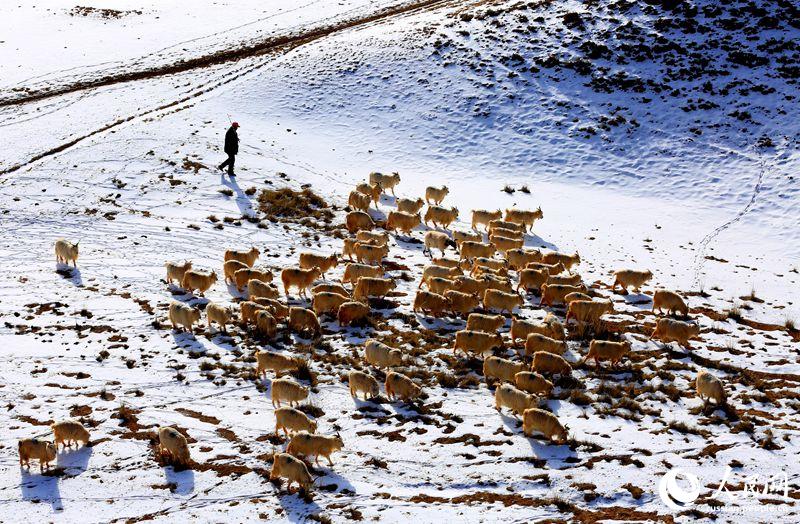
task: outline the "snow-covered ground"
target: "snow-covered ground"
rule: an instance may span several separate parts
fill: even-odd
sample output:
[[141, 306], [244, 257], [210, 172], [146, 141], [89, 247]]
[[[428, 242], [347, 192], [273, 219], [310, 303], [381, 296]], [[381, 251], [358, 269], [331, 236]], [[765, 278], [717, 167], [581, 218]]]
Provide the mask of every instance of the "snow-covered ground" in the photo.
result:
[[[797, 521], [799, 336], [784, 326], [800, 320], [797, 84], [762, 69], [735, 73], [776, 87], [776, 93], [717, 96], [721, 108], [700, 113], [680, 110], [691, 90], [674, 100], [639, 94], [598, 95], [569, 69], [510, 75], [505, 57], [518, 48], [526, 64], [562, 45], [578, 47], [561, 33], [519, 37], [515, 23], [552, 30], [566, 12], [587, 11], [578, 3], [496, 4], [501, 14], [485, 17], [486, 6], [445, 2], [338, 33], [299, 47], [172, 75], [110, 85], [0, 109], [4, 140], [0, 155], [0, 254], [7, 268], [0, 278], [0, 343], [5, 349], [0, 475], [0, 520], [124, 521], [189, 519], [238, 522], [253, 519], [488, 521], [665, 519], [676, 515], [658, 497], [659, 479], [673, 466], [700, 476], [702, 500], [677, 520]], [[275, 435], [268, 381], [254, 380], [252, 354], [261, 344], [237, 329], [229, 337], [208, 329], [191, 337], [165, 327], [169, 300], [206, 303], [162, 282], [164, 261], [191, 259], [195, 267], [220, 270], [224, 248], [260, 247], [262, 264], [274, 270], [296, 263], [299, 251], [340, 252], [342, 241], [319, 228], [258, 220], [257, 190], [307, 185], [341, 210], [353, 185], [375, 170], [402, 174], [397, 196], [422, 196], [427, 185], [449, 185], [446, 205], [459, 207], [459, 229], [468, 229], [470, 209], [543, 208], [544, 215], [527, 244], [581, 254], [578, 271], [597, 294], [614, 299], [617, 322], [629, 323], [633, 352], [619, 373], [577, 365], [573, 382], [563, 381], [545, 405], [570, 427], [570, 446], [525, 438], [513, 416], [497, 413], [477, 362], [452, 359], [452, 333], [464, 324], [412, 315], [410, 305], [425, 259], [419, 244], [393, 238], [389, 255], [399, 287], [377, 328], [341, 330], [333, 320], [319, 342], [281, 336], [272, 348], [310, 357], [318, 382], [310, 398], [322, 433], [340, 431], [346, 445], [331, 467], [317, 467], [314, 500], [287, 494], [267, 481], [270, 454], [284, 445]], [[273, 31], [290, 31], [390, 5], [386, 2], [238, 3], [116, 2], [114, 9], [143, 11], [115, 18], [68, 14], [73, 5], [52, 1], [32, 7], [3, 6], [0, 56], [1, 99], [16, 97], [21, 86], [38, 89], [112, 71], [191, 57], [256, 41]], [[343, 378], [363, 354], [360, 344], [369, 336], [386, 337], [414, 358], [403, 368], [423, 384], [427, 397], [421, 405], [352, 401]], [[610, 293], [611, 271], [628, 266], [653, 270], [646, 294], [660, 287], [686, 292], [703, 333], [689, 353], [645, 340], [654, 323], [647, 295]], [[72, 416], [91, 427], [94, 446], [59, 455], [56, 475], [42, 476], [17, 467], [16, 439], [50, 434], [46, 422]], [[707, 503], [729, 464], [734, 468], [727, 487], [740, 485], [747, 476], [787, 473], [794, 497], [772, 505], [752, 499], [717, 506]], [[176, 425], [189, 433], [196, 469], [178, 472], [155, 462], [147, 433], [160, 425]], [[731, 408], [703, 409], [692, 385], [698, 369], [709, 369], [726, 381]], [[242, 123], [236, 181], [216, 170], [229, 117]], [[59, 236], [82, 241], [78, 271], [55, 271], [52, 242]], [[645, 25], [657, 17], [635, 9], [611, 16], [605, 3], [588, 18], [601, 27]], [[219, 281], [207, 299], [228, 303], [240, 295]], [[50, 52], [21, 26], [65, 41]], [[735, 105], [760, 121], [753, 125], [726, 117]], [[763, 29], [764, 38], [797, 38], [797, 29]], [[545, 314], [531, 295], [520, 314], [534, 319]], [[620, 112], [628, 123], [602, 130], [598, 122]], [[567, 357], [577, 363], [587, 348], [572, 340]], [[494, 69], [490, 79], [468, 65], [475, 58]], [[384, 196], [376, 219], [393, 209], [393, 198]], [[757, 145], [763, 135], [773, 140], [772, 148]], [[734, 306], [745, 320], [725, 317]], [[455, 375], [456, 388], [439, 374]], [[120, 420], [121, 405], [133, 413]]]

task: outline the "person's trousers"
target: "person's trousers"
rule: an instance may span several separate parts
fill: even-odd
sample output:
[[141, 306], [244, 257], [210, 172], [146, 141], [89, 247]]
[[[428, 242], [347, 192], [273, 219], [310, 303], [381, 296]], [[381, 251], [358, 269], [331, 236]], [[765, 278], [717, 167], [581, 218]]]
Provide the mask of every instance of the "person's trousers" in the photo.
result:
[[227, 160], [220, 165], [220, 169], [224, 169], [227, 165], [228, 169], [228, 174], [230, 175], [234, 175], [234, 173], [235, 155], [229, 154]]

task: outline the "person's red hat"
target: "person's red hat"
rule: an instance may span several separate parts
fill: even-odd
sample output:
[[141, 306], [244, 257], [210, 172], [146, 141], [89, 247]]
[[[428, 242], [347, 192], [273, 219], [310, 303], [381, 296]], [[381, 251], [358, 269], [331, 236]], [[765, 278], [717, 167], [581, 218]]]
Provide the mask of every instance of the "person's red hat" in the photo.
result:
[[238, 122], [233, 122], [232, 125], [232, 127], [236, 128], [240, 127], [239, 126]]

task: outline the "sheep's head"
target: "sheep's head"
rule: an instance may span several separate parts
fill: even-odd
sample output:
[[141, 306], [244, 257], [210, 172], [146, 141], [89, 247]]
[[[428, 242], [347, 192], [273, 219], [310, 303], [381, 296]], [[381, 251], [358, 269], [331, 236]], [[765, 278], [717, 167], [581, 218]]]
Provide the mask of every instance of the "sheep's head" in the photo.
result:
[[254, 246], [249, 250], [249, 254], [252, 256], [258, 257], [260, 254], [260, 250]]
[[45, 462], [49, 462], [55, 459], [57, 454], [57, 449], [54, 444], [55, 443], [49, 442], [45, 442]]
[[339, 450], [343, 448], [343, 440], [339, 432], [337, 432], [335, 436], [332, 438], [332, 442], [333, 446], [332, 446], [335, 450]]

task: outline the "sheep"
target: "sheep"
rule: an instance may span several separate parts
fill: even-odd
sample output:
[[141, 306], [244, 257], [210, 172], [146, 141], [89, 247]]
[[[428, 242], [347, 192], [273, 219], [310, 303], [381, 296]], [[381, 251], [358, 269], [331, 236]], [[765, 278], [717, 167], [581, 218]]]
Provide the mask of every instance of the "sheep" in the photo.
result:
[[533, 262], [540, 262], [543, 256], [541, 252], [537, 250], [522, 247], [507, 250], [505, 254], [510, 268], [516, 270], [520, 270], [526, 267], [527, 264]]
[[330, 313], [335, 315], [338, 311], [339, 307], [344, 303], [350, 301], [350, 297], [332, 292], [320, 292], [313, 295], [312, 300], [312, 310], [319, 316], [325, 313]]
[[457, 208], [453, 207], [448, 209], [438, 206], [429, 206], [424, 215], [424, 222], [427, 226], [430, 221], [437, 227], [442, 226], [446, 231], [452, 223], [456, 221], [459, 213]]
[[578, 274], [570, 274], [568, 275], [550, 275], [546, 283], [550, 285], [567, 285], [578, 286], [582, 284], [582, 277]]
[[482, 296], [487, 287], [487, 282], [484, 278], [478, 279], [466, 276], [459, 276], [454, 279], [455, 290], [469, 294], [475, 294]]
[[439, 205], [449, 193], [447, 186], [443, 186], [440, 188], [430, 186], [425, 189], [425, 201], [430, 205], [432, 200], [435, 205]]
[[496, 228], [500, 228], [514, 230], [524, 234], [526, 230], [524, 225], [513, 222], [500, 219], [491, 220], [488, 225], [488, 232], [490, 233]]
[[347, 297], [349, 296], [349, 292], [341, 284], [329, 283], [322, 283], [317, 285], [316, 285], [311, 288], [312, 297], [319, 293], [325, 292], [336, 293], [341, 295]]
[[253, 301], [243, 301], [239, 303], [240, 309], [240, 318], [242, 326], [246, 326], [251, 323], [255, 323], [256, 312], [266, 309], [264, 308], [266, 307]]
[[372, 376], [360, 371], [354, 370], [349, 373], [348, 381], [351, 397], [358, 398], [358, 392], [364, 392], [365, 400], [377, 397], [380, 393], [379, 389], [379, 385], [376, 379]]
[[289, 313], [288, 324], [289, 328], [296, 332], [305, 333], [310, 330], [314, 336], [318, 336], [321, 332], [321, 327], [317, 315], [311, 310], [300, 307], [289, 307]]
[[234, 282], [238, 291], [241, 291], [248, 286], [250, 281], [255, 280], [266, 283], [271, 283], [273, 280], [272, 272], [268, 270], [261, 270], [249, 268], [240, 268], [234, 274]]
[[367, 212], [369, 208], [372, 201], [371, 197], [356, 190], [350, 192], [348, 199], [348, 205], [355, 210]]
[[356, 233], [356, 240], [363, 244], [369, 244], [379, 246], [383, 246], [388, 245], [389, 237], [387, 232], [381, 232], [365, 231], [363, 230]]
[[358, 280], [354, 288], [353, 297], [358, 300], [361, 299], [366, 299], [370, 297], [384, 297], [396, 287], [395, 281], [393, 279], [389, 279], [369, 277], [361, 277]]
[[365, 182], [357, 185], [355, 190], [357, 191], [370, 197], [370, 199], [374, 202], [376, 210], [378, 208], [378, 204], [381, 195], [383, 191], [382, 187], [378, 184], [370, 184]]
[[476, 242], [482, 242], [483, 238], [482, 234], [455, 230], [452, 230], [452, 236], [454, 241], [459, 249], [462, 243], [467, 241]]
[[282, 354], [261, 350], [255, 353], [256, 361], [256, 369], [257, 375], [266, 377], [267, 371], [274, 371], [278, 379], [284, 371], [296, 371], [301, 363], [295, 358]]
[[467, 330], [476, 331], [480, 331], [488, 333], [496, 333], [501, 327], [505, 325], [505, 318], [501, 315], [491, 315], [476, 313], [470, 313], [467, 319], [466, 328]]
[[340, 305], [336, 315], [340, 326], [348, 326], [355, 322], [366, 320], [369, 316], [370, 312], [370, 307], [360, 302], [349, 301]]
[[544, 378], [541, 374], [535, 372], [523, 371], [524, 372], [517, 373], [514, 378], [514, 383], [516, 387], [523, 391], [545, 397], [549, 397], [553, 389], [553, 383]]
[[480, 276], [484, 282], [486, 290], [494, 290], [509, 294], [515, 294], [509, 279], [495, 275], [489, 274], [484, 274]]
[[621, 269], [623, 270], [618, 270], [613, 273], [615, 279], [612, 287], [612, 291], [616, 289], [617, 285], [622, 286], [623, 291], [627, 291], [627, 288], [631, 287], [638, 293], [642, 285], [652, 278], [653, 274], [650, 270], [644, 270], [644, 271], [629, 269]]
[[433, 254], [432, 250], [437, 249], [441, 251], [443, 257], [447, 247], [455, 247], [455, 243], [450, 238], [447, 234], [436, 231], [429, 231], [425, 233], [424, 240], [424, 248], [423, 253], [427, 252], [432, 258]]
[[287, 453], [276, 453], [273, 457], [273, 465], [270, 471], [270, 481], [280, 478], [288, 478], [287, 489], [291, 494], [291, 484], [296, 482], [303, 491], [309, 491], [313, 484], [313, 480], [304, 462]]
[[277, 320], [274, 315], [270, 312], [272, 309], [268, 310], [260, 310], [255, 313], [255, 320], [256, 330], [263, 335], [271, 339], [275, 337], [277, 333]]
[[496, 251], [496, 246], [490, 243], [488, 244], [482, 242], [468, 241], [464, 241], [459, 245], [460, 260], [467, 259], [473, 259], [479, 257], [491, 258]]
[[278, 288], [273, 284], [259, 280], [251, 279], [247, 284], [247, 289], [248, 297], [252, 299], [261, 297], [273, 299], [277, 299], [280, 295]]
[[249, 267], [252, 267], [260, 255], [260, 251], [256, 247], [252, 247], [250, 250], [246, 251], [230, 250], [226, 250], [224, 256], [224, 261], [235, 260], [239, 261], [245, 264]]
[[539, 333], [529, 333], [525, 340], [525, 354], [529, 356], [542, 351], [560, 355], [562, 355], [566, 352], [567, 346], [566, 341], [561, 340], [557, 340]]
[[516, 417], [522, 415], [526, 410], [537, 405], [538, 399], [534, 396], [523, 391], [510, 384], [504, 383], [496, 388], [495, 393], [495, 409], [500, 412], [502, 407], [509, 407]]
[[552, 353], [544, 351], [538, 351], [533, 354], [533, 358], [531, 370], [544, 374], [556, 374], [566, 376], [571, 375], [572, 367], [562, 356]]
[[592, 297], [584, 293], [580, 292], [573, 292], [568, 294], [564, 297], [564, 301], [567, 306], [574, 301], [591, 301]]
[[449, 303], [449, 311], [458, 315], [468, 315], [480, 305], [480, 298], [476, 295], [463, 293], [455, 290], [450, 289], [443, 294]]
[[436, 317], [442, 315], [449, 307], [449, 302], [446, 297], [438, 294], [423, 290], [418, 290], [413, 303], [412, 310], [414, 312], [421, 311], [424, 313], [429, 313]]
[[575, 300], [570, 302], [567, 309], [567, 313], [565, 319], [567, 323], [572, 317], [579, 323], [584, 323], [597, 324], [605, 313], [614, 312], [613, 303], [609, 300], [594, 301], [596, 300]]
[[341, 282], [354, 284], [362, 277], [373, 277], [375, 278], [383, 276], [384, 272], [383, 268], [379, 266], [375, 266], [357, 263], [348, 263], [345, 268]]
[[498, 251], [504, 254], [511, 249], [517, 249], [523, 247], [524, 243], [523, 239], [510, 238], [498, 235], [491, 234], [489, 238], [490, 242], [495, 246]]
[[439, 277], [431, 277], [425, 281], [426, 284], [429, 291], [442, 295], [444, 295], [449, 290], [453, 290], [455, 287], [455, 281], [450, 279]]
[[[342, 258], [347, 257], [351, 262], [354, 258], [355, 252], [355, 247], [360, 241], [356, 238], [343, 238]], [[367, 243], [372, 243], [370, 242], [364, 242]]]
[[612, 367], [615, 367], [621, 358], [630, 351], [630, 343], [627, 341], [618, 342], [601, 340], [591, 340], [589, 350], [586, 356], [583, 360], [583, 363], [590, 359], [594, 359], [595, 366], [599, 366], [599, 360], [610, 360]]
[[655, 313], [657, 309], [660, 314], [665, 308], [669, 314], [675, 314], [679, 313], [684, 317], [688, 316], [689, 310], [688, 306], [681, 296], [674, 292], [665, 290], [656, 290], [653, 296], [653, 302], [652, 311]]
[[191, 333], [193, 330], [193, 324], [201, 320], [201, 314], [200, 310], [176, 301], [171, 301], [168, 312], [170, 322], [171, 322], [173, 330], [178, 330], [179, 325]]
[[514, 362], [510, 360], [494, 356], [490, 356], [484, 360], [483, 367], [483, 374], [488, 383], [488, 378], [496, 378], [502, 381], [509, 382], [513, 382], [516, 374], [526, 370], [525, 364], [521, 362]]
[[378, 341], [374, 339], [368, 339], [365, 343], [365, 358], [367, 362], [379, 368], [385, 368], [402, 365], [402, 352]]
[[549, 275], [546, 270], [528, 269], [523, 269], [519, 271], [519, 282], [516, 289], [518, 293], [521, 287], [525, 291], [534, 290], [538, 293], [542, 286], [548, 281]]
[[472, 210], [472, 230], [477, 231], [477, 225], [484, 225], [486, 230], [488, 231], [488, 226], [491, 221], [500, 219], [502, 216], [502, 211], [498, 209], [499, 210], [494, 211], [482, 210]]
[[211, 329], [212, 322], [216, 322], [220, 326], [223, 333], [227, 333], [226, 326], [230, 321], [232, 313], [230, 308], [214, 302], [209, 302], [206, 307], [206, 311], [208, 328]]
[[51, 442], [33, 438], [18, 440], [18, 447], [20, 466], [24, 466], [30, 470], [30, 460], [33, 459], [40, 461], [40, 473], [44, 469], [50, 469], [49, 463], [56, 459], [57, 451], [57, 447]]
[[416, 399], [421, 393], [421, 388], [405, 375], [390, 370], [386, 375], [385, 384], [384, 384], [387, 396], [391, 401], [398, 397], [405, 401], [410, 401]]
[[330, 466], [334, 466], [330, 456], [334, 452], [343, 449], [343, 442], [338, 433], [334, 436], [328, 436], [308, 433], [304, 431], [296, 434], [292, 437], [287, 447], [287, 453], [294, 455], [315, 456], [315, 464], [319, 466], [319, 456], [327, 458]]
[[564, 270], [569, 271], [573, 266], [578, 265], [581, 261], [579, 253], [571, 255], [555, 252], [548, 252], [543, 254], [542, 261], [545, 264], [561, 264], [564, 266]]
[[196, 290], [200, 293], [201, 297], [217, 280], [217, 274], [213, 271], [210, 273], [190, 269], [185, 272], [180, 286], [191, 294]]
[[541, 294], [540, 305], [544, 306], [546, 305], [550, 306], [556, 303], [564, 303], [566, 295], [575, 292], [581, 292], [586, 291], [586, 287], [582, 285], [578, 286], [554, 284], [543, 284], [541, 287]]
[[304, 413], [292, 407], [281, 407], [274, 410], [276, 420], [275, 433], [281, 430], [283, 430], [286, 437], [289, 437], [290, 433], [297, 433], [303, 431], [314, 433], [317, 429], [317, 422], [311, 419]]
[[718, 406], [725, 405], [727, 401], [725, 389], [723, 383], [719, 378], [704, 370], [700, 370], [697, 375], [696, 380], [696, 391], [698, 396], [707, 404], [710, 399], [713, 399]]
[[316, 267], [320, 269], [322, 277], [325, 278], [325, 273], [338, 265], [338, 257], [335, 253], [328, 256], [325, 256], [307, 252], [304, 252], [299, 254], [299, 266], [303, 269], [310, 269]]
[[453, 268], [461, 268], [461, 262], [455, 259], [443, 257], [437, 258], [431, 258], [431, 264], [434, 265], [452, 269]]
[[378, 172], [372, 172], [369, 176], [369, 181], [371, 185], [375, 185], [381, 187], [383, 191], [391, 190], [393, 196], [396, 196], [394, 189], [400, 182], [400, 177], [399, 173], [395, 172], [390, 175], [384, 175]]
[[507, 270], [508, 266], [508, 262], [506, 260], [483, 257], [477, 257], [472, 260], [472, 269], [471, 273], [476, 273], [478, 268], [489, 268], [495, 271]]
[[158, 449], [159, 453], [162, 457], [166, 456], [173, 465], [187, 466], [191, 463], [190, 454], [186, 437], [172, 427], [160, 427], [158, 431], [159, 444]]
[[291, 379], [280, 378], [272, 380], [271, 387], [271, 399], [273, 407], [280, 407], [284, 401], [289, 403], [290, 406], [294, 406], [295, 403], [299, 403], [307, 398], [309, 394], [309, 390]]
[[563, 326], [553, 315], [549, 315], [542, 321], [533, 321], [517, 318], [513, 318], [511, 323], [510, 336], [512, 344], [516, 345], [516, 341], [521, 338], [523, 341], [527, 341], [528, 335], [532, 333], [538, 333], [554, 339], [561, 340], [565, 338]]
[[557, 275], [565, 271], [564, 265], [560, 263], [550, 264], [546, 264], [539, 262], [529, 262], [525, 267], [525, 269], [533, 269], [546, 271], [548, 275]]
[[416, 200], [404, 198], [396, 199], [397, 210], [403, 212], [408, 213], [414, 215], [420, 212], [425, 203], [425, 201], [421, 198], [417, 198]]
[[55, 245], [55, 254], [57, 263], [64, 263], [68, 265], [71, 261], [74, 267], [77, 267], [77, 260], [79, 253], [79, 242], [75, 243], [74, 244], [62, 238], [56, 240]]
[[435, 265], [428, 265], [423, 270], [418, 288], [421, 288], [423, 284], [427, 284], [427, 281], [432, 278], [437, 278], [454, 279], [462, 275], [460, 268], [451, 268]]
[[347, 229], [351, 234], [361, 230], [372, 230], [375, 225], [373, 220], [369, 214], [363, 211], [351, 211], [346, 215], [345, 224]]
[[568, 437], [568, 428], [562, 425], [556, 416], [549, 412], [538, 408], [528, 408], [523, 413], [523, 433], [530, 437], [535, 432], [539, 432], [543, 434], [548, 441], [552, 441], [554, 436], [557, 443], [561, 444], [565, 443]]
[[399, 230], [408, 236], [414, 228], [421, 224], [421, 219], [419, 213], [413, 214], [400, 211], [390, 211], [387, 219], [385, 228], [395, 232]]
[[499, 309], [501, 314], [507, 311], [510, 313], [516, 307], [521, 307], [523, 304], [523, 300], [521, 296], [515, 293], [509, 293], [495, 289], [488, 288], [484, 293], [483, 298], [483, 304], [486, 309]]
[[389, 249], [387, 245], [382, 245], [378, 246], [369, 244], [363, 244], [359, 242], [354, 245], [354, 252], [359, 263], [364, 263], [376, 265], [381, 265], [383, 260], [388, 254]]
[[184, 273], [192, 268], [192, 261], [185, 261], [182, 265], [180, 264], [169, 262], [165, 263], [166, 270], [167, 274], [166, 280], [168, 284], [172, 284], [174, 280], [180, 285], [183, 279]]
[[504, 268], [496, 269], [492, 269], [491, 267], [484, 265], [475, 265], [472, 269], [470, 275], [476, 277], [481, 278], [485, 276], [494, 277], [501, 279], [507, 279], [508, 274], [508, 270]]
[[54, 444], [57, 449], [60, 443], [65, 448], [74, 442], [77, 445], [80, 441], [85, 446], [90, 442], [90, 434], [78, 420], [64, 420], [55, 423], [50, 426], [53, 432], [54, 438]]
[[281, 278], [287, 299], [291, 287], [297, 287], [301, 297], [306, 297], [306, 289], [310, 287], [316, 279], [320, 277], [322, 273], [319, 267], [308, 268], [310, 269], [294, 268], [286, 268], [281, 271]]
[[700, 329], [698, 324], [669, 319], [670, 318], [662, 318], [657, 321], [655, 329], [649, 339], [658, 338], [664, 343], [677, 342], [681, 346], [690, 350], [691, 346], [688, 340], [698, 337]]
[[454, 357], [460, 349], [467, 357], [471, 353], [481, 355], [496, 348], [503, 349], [504, 345], [501, 335], [497, 332], [491, 333], [469, 330], [461, 330], [456, 333], [453, 349]]
[[512, 222], [525, 226], [531, 230], [535, 221], [543, 218], [543, 213], [540, 207], [533, 211], [517, 209], [506, 209], [505, 221]]
[[489, 234], [490, 238], [495, 236], [506, 237], [512, 239], [521, 241], [524, 245], [524, 240], [525, 236], [524, 233], [519, 231], [519, 230], [500, 227], [494, 227]]
[[[235, 283], [235, 273], [240, 270], [248, 270], [250, 266], [244, 263], [237, 260], [231, 260], [224, 262], [223, 269], [224, 279], [225, 283]], [[184, 269], [181, 273], [181, 275], [186, 272]], [[168, 279], [169, 277], [169, 266], [168, 268]], [[240, 289], [242, 287], [236, 286]], [[182, 277], [178, 279], [180, 281]]]
[[268, 308], [275, 318], [279, 320], [286, 320], [289, 315], [289, 307], [275, 299], [264, 297], [257, 297], [251, 301]]

